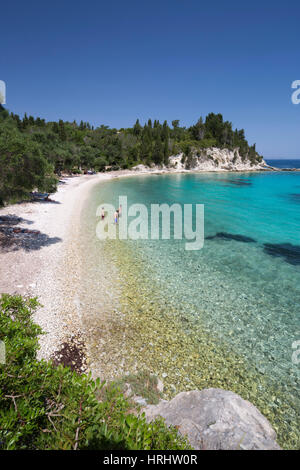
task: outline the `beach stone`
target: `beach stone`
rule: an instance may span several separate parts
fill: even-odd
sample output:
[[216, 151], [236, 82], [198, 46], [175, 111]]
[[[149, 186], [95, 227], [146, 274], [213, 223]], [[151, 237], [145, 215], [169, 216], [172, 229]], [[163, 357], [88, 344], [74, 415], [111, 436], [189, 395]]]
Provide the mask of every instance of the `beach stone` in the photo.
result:
[[149, 405], [143, 409], [148, 423], [159, 416], [165, 418], [166, 424], [176, 426], [181, 434], [187, 437], [191, 445], [195, 449], [218, 450], [279, 450], [280, 448], [276, 441], [276, 433], [268, 421], [253, 404], [243, 399], [235, 393], [221, 389], [211, 388], [200, 391], [196, 390], [187, 392], [181, 392], [170, 401], [161, 400], [158, 405]]
[[157, 381], [157, 390], [161, 393], [163, 393], [164, 387], [164, 385], [162, 381], [158, 378]]
[[128, 398], [133, 395], [133, 391], [131, 385], [129, 383], [125, 383], [124, 388], [124, 395], [127, 399]]
[[146, 406], [147, 404], [147, 403], [146, 399], [140, 396], [133, 396], [132, 398], [134, 402], [141, 406]]

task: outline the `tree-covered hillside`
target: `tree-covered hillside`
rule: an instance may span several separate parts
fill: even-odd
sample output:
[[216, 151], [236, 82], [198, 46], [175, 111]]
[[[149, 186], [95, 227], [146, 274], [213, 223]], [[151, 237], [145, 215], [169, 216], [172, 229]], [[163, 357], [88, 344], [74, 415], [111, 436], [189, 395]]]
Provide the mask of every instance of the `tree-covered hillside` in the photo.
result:
[[132, 128], [112, 129], [104, 125], [96, 128], [85, 122], [47, 122], [43, 119], [25, 115], [22, 119], [16, 114], [10, 113], [0, 105], [0, 204], [12, 200], [22, 197], [35, 188], [49, 192], [55, 190], [56, 178], [62, 171], [77, 173], [90, 169], [103, 172], [107, 167], [110, 169], [129, 168], [140, 163], [146, 164], [167, 165], [169, 156], [183, 152], [187, 157], [193, 149], [198, 150], [209, 147], [230, 148], [239, 148], [240, 155], [254, 163], [262, 158], [256, 153], [255, 145], [249, 146], [243, 130], [233, 130], [231, 122], [224, 121], [221, 114], [209, 113], [204, 121], [201, 117], [196, 124], [188, 128], [180, 126], [180, 120], [173, 120], [171, 128], [167, 122], [161, 123], [157, 120], [147, 122], [143, 127], [138, 119]]

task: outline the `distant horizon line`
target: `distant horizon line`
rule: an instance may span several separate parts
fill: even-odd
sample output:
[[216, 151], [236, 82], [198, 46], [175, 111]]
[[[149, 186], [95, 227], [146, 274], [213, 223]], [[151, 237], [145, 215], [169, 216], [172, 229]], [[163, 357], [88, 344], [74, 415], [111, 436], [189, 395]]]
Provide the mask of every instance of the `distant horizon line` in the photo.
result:
[[280, 157], [282, 158], [276, 157], [264, 157], [265, 160], [300, 160], [300, 157], [294, 158], [296, 157], [284, 157], [286, 158]]

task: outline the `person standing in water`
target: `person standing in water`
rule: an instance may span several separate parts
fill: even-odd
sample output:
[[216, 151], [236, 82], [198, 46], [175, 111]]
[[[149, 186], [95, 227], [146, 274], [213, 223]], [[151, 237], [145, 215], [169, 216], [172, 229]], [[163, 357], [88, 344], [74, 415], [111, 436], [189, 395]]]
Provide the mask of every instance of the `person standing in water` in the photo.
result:
[[104, 207], [102, 207], [101, 215], [101, 219], [104, 220], [105, 216]]
[[114, 214], [114, 223], [117, 224], [118, 222], [118, 211], [116, 210]]

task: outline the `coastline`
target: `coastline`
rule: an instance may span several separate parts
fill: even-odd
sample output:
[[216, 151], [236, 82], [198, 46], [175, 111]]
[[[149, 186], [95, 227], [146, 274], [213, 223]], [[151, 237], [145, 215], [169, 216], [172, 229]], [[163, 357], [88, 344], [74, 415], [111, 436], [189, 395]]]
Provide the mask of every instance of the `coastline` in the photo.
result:
[[[21, 227], [40, 230], [42, 234], [36, 247], [34, 235], [23, 235], [28, 244], [24, 246], [0, 251], [0, 292], [19, 293], [23, 295], [37, 296], [43, 306], [36, 313], [34, 319], [46, 333], [40, 337], [39, 358], [49, 359], [67, 342], [74, 338], [83, 343], [83, 352], [88, 361], [80, 369], [85, 370], [87, 364], [95, 377], [109, 380], [135, 370], [139, 366], [149, 369], [164, 381], [166, 397], [171, 398], [178, 391], [200, 389], [212, 386], [234, 391], [255, 404], [271, 422], [278, 433], [278, 424], [272, 412], [268, 410], [268, 400], [255, 399], [256, 372], [247, 370], [247, 365], [229, 349], [217, 346], [206, 334], [201, 336], [201, 343], [191, 341], [190, 335], [183, 335], [171, 311], [163, 322], [154, 306], [155, 288], [150, 297], [152, 302], [146, 305], [142, 290], [136, 294], [142, 285], [146, 286], [146, 280], [138, 284], [137, 279], [142, 280], [142, 271], [138, 277], [129, 268], [132, 257], [130, 252], [125, 256], [121, 264], [117, 248], [113, 259], [108, 258], [116, 268], [116, 275], [112, 277], [118, 288], [124, 290], [121, 304], [117, 295], [111, 298], [111, 304], [104, 305], [100, 302], [101, 319], [92, 312], [84, 311], [84, 318], [81, 314], [80, 298], [84, 292], [90, 303], [97, 299], [98, 290], [91, 294], [81, 282], [84, 278], [82, 253], [80, 244], [81, 215], [85, 204], [89, 199], [93, 187], [100, 182], [108, 182], [116, 178], [153, 174], [200, 173], [212, 173], [201, 171], [164, 171], [150, 170], [141, 172], [123, 170], [116, 172], [67, 178], [59, 186], [57, 193], [51, 196], [52, 202], [28, 202], [8, 206], [0, 210], [0, 217], [11, 214], [24, 218], [17, 225]], [[106, 269], [108, 264], [104, 262], [98, 267], [105, 283], [100, 287], [103, 291], [113, 283]], [[173, 368], [173, 356], [178, 349], [179, 344], [183, 352], [182, 356], [191, 358], [187, 363], [179, 356], [180, 368]], [[206, 364], [218, 364], [219, 372], [215, 377], [211, 377]], [[224, 378], [221, 374], [225, 358], [233, 373]], [[153, 343], [153, 353], [149, 354], [144, 345]], [[248, 377], [239, 385], [235, 383], [235, 377]], [[164, 352], [166, 337], [171, 353]], [[125, 280], [124, 287], [118, 280], [118, 275]], [[202, 378], [196, 374], [199, 370], [203, 373]], [[161, 305], [158, 297], [157, 306]]]
[[[79, 222], [80, 206], [87, 196], [91, 186], [99, 181], [108, 179], [105, 174], [91, 176], [85, 176], [66, 178], [59, 184], [57, 192], [51, 196], [51, 201], [27, 202], [10, 205], [0, 209], [0, 217], [16, 218], [11, 227], [15, 227], [39, 231], [39, 234], [19, 234], [15, 235], [9, 246], [1, 246], [0, 259], [0, 292], [14, 294], [37, 297], [42, 306], [37, 310], [34, 319], [47, 334], [40, 336], [40, 349], [38, 354], [39, 358], [49, 359], [51, 356], [70, 334], [74, 334], [81, 329], [75, 314], [72, 322], [68, 322], [68, 317], [63, 313], [64, 305], [64, 296], [69, 297], [72, 286], [72, 280], [68, 277], [71, 271], [76, 275], [72, 260], [68, 258], [73, 231]], [[66, 278], [69, 283], [65, 283]]]
[[[68, 177], [62, 177], [56, 193], [52, 194], [50, 201], [27, 201], [9, 205], [0, 209], [0, 293], [18, 294], [31, 297], [37, 297], [41, 305], [37, 310], [34, 317], [34, 321], [39, 324], [45, 333], [39, 338], [40, 348], [38, 352], [38, 358], [48, 360], [69, 338], [81, 336], [82, 326], [80, 316], [76, 291], [79, 287], [80, 258], [76, 241], [80, 226], [80, 216], [82, 207], [89, 195], [90, 191], [95, 184], [122, 177], [137, 176], [137, 172], [126, 170], [121, 170], [112, 172]], [[14, 233], [17, 229], [28, 230], [29, 233]], [[151, 170], [142, 174], [154, 174]]]
[[[86, 294], [82, 304], [86, 326], [85, 331], [89, 349], [88, 354], [93, 375], [110, 380], [116, 379], [142, 371], [148, 371], [158, 377], [164, 384], [164, 398], [170, 399], [180, 392], [208, 388], [219, 388], [233, 391], [256, 406], [271, 423], [279, 436], [281, 444], [288, 440], [293, 433], [293, 426], [285, 417], [294, 406], [279, 383], [270, 383], [260, 369], [253, 364], [249, 368], [249, 362], [230, 345], [220, 340], [213, 339], [210, 329], [206, 327], [199, 316], [197, 322], [194, 321], [192, 305], [178, 309], [178, 304], [165, 295], [165, 285], [155, 278], [155, 271], [143, 256], [128, 244], [109, 239], [102, 250], [98, 241], [94, 253], [90, 252], [86, 263], [90, 268], [86, 274], [83, 290]], [[102, 196], [119, 193], [118, 185], [124, 183], [116, 181], [116, 189], [109, 184], [107, 189], [95, 188], [95, 193], [91, 197], [90, 218], [91, 234], [94, 238], [94, 212]], [[103, 284], [102, 274], [110, 273], [113, 265], [116, 269], [108, 279], [108, 284]], [[207, 305], [205, 298], [200, 313], [205, 314]], [[279, 410], [275, 401], [278, 397], [282, 403]], [[209, 280], [219, 286], [218, 277]], [[103, 292], [108, 299], [108, 303], [103, 304]], [[102, 281], [95, 284], [93, 279]], [[222, 282], [222, 291], [226, 287]], [[130, 185], [129, 179], [125, 184]], [[113, 304], [109, 304], [109, 298]]]
[[[46, 333], [40, 340], [39, 358], [49, 359], [68, 335], [76, 335], [81, 330], [78, 303], [76, 292], [76, 282], [79, 278], [80, 261], [75, 241], [79, 231], [81, 210], [84, 203], [87, 199], [90, 191], [95, 184], [123, 177], [168, 174], [211, 173], [220, 172], [231, 173], [232, 171], [217, 169], [212, 171], [206, 170], [191, 170], [147, 168], [142, 170], [122, 170], [96, 174], [67, 177], [61, 179], [56, 193], [51, 196], [51, 201], [29, 202], [23, 202], [6, 206], [0, 209], [0, 217], [12, 217], [17, 218], [9, 222], [11, 229], [15, 227], [39, 231], [39, 234], [17, 234], [10, 246], [6, 246], [4, 239], [0, 239], [0, 293], [18, 294], [37, 297], [43, 306], [36, 313], [35, 320]], [[273, 169], [251, 170], [255, 172], [279, 171], [283, 169]], [[249, 170], [237, 170], [238, 173], [248, 173]], [[70, 301], [72, 294], [74, 298]]]

